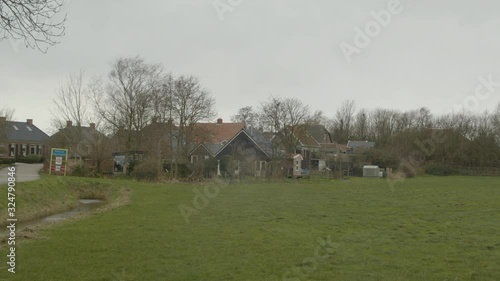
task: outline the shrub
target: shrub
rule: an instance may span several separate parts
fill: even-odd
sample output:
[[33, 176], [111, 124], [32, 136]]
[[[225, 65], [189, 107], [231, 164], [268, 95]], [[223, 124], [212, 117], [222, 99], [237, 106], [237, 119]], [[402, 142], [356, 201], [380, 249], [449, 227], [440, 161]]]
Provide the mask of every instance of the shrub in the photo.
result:
[[[188, 165], [180, 163], [178, 163], [177, 166], [177, 178], [187, 178], [192, 172], [192, 171]], [[165, 163], [162, 165], [163, 171], [168, 171], [169, 174], [174, 173], [175, 168], [175, 164]]]
[[446, 165], [440, 164], [431, 164], [426, 167], [425, 172], [427, 174], [438, 176], [442, 176], [455, 175], [460, 174], [458, 170], [456, 170], [453, 168]]
[[4, 164], [11, 165], [15, 163], [14, 159], [0, 159], [0, 164]]
[[21, 155], [17, 155], [19, 156], [16, 156], [15, 162], [32, 164], [33, 163], [42, 163], [44, 159], [42, 156], [38, 155], [29, 155], [25, 156]]
[[81, 164], [71, 167], [71, 171], [70, 174], [71, 176], [84, 177], [94, 177], [95, 175], [93, 172], [87, 165], [83, 164]]
[[133, 161], [129, 161], [126, 165], [126, 173], [127, 175], [131, 175], [133, 172], [137, 163], [138, 163], [138, 161], [132, 160]]
[[161, 174], [160, 166], [157, 160], [151, 159], [149, 159], [138, 163], [134, 165], [134, 168], [131, 174], [135, 179], [140, 180], [153, 181], [158, 180]]

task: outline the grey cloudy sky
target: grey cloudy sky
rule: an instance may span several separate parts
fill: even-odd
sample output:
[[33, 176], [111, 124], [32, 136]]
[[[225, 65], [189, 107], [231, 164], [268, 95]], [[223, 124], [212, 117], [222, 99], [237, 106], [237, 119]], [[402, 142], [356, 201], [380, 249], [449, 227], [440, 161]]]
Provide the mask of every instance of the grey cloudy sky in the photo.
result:
[[[339, 46], [343, 43], [355, 46], [356, 28], [363, 30], [375, 20], [372, 12], [387, 10], [392, 0], [320, 0], [316, 1], [282, 0], [269, 1], [257, 0], [84, 0], [70, 0], [65, 7], [67, 14], [66, 34], [59, 45], [50, 47], [47, 54], [25, 48], [21, 43], [6, 40], [0, 43], [0, 107], [6, 106], [15, 107], [15, 120], [33, 119], [40, 128], [50, 131], [50, 108], [54, 90], [67, 75], [83, 69], [88, 76], [104, 76], [108, 74], [110, 62], [119, 57], [140, 55], [150, 62], [162, 63], [166, 70], [176, 75], [187, 74], [197, 75], [217, 100], [218, 116], [227, 120], [241, 107], [248, 105], [257, 106], [271, 95], [296, 97], [331, 117], [343, 99], [354, 99], [359, 107], [370, 109], [378, 107], [406, 110], [426, 106], [434, 113], [443, 113], [452, 109], [454, 104], [463, 104], [480, 83], [478, 78], [492, 76], [493, 81], [500, 81], [500, 2], [483, 0], [474, 1], [464, 0], [400, 0], [397, 14], [392, 14], [390, 21], [378, 30], [373, 28], [369, 43], [350, 56], [350, 63]], [[472, 109], [478, 112], [487, 109], [491, 110], [500, 100], [500, 86], [487, 97], [483, 96]], [[217, 12], [213, 3], [232, 6], [231, 11]]]

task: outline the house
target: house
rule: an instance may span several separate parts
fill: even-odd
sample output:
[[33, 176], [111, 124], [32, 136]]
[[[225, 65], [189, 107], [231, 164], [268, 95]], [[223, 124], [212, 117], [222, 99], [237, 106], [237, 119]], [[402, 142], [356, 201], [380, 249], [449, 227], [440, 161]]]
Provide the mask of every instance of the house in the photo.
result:
[[192, 147], [189, 153], [190, 162], [194, 168], [203, 169], [208, 168], [213, 171], [215, 162], [222, 174], [235, 177], [248, 176], [263, 177], [268, 175], [270, 170], [270, 166], [269, 162], [272, 156], [272, 148], [271, 143], [260, 131], [252, 129], [246, 129], [244, 123], [223, 123], [223, 120], [219, 118], [216, 123], [200, 123], [196, 124], [198, 134], [195, 139], [199, 142]]
[[244, 123], [224, 123], [222, 118], [218, 118], [216, 123], [196, 123], [193, 134], [193, 142], [191, 145], [189, 153], [189, 159], [190, 163], [195, 163], [200, 160], [206, 160], [212, 157], [216, 157], [219, 151], [242, 130], [245, 128]]
[[[122, 127], [119, 127], [117, 131], [111, 136], [110, 141], [112, 147], [111, 152], [114, 162], [114, 172], [124, 172], [126, 168], [130, 163], [143, 160], [146, 156], [146, 152], [142, 144], [142, 133], [136, 130], [129, 130]], [[126, 159], [126, 155], [128, 155], [128, 159]]]
[[73, 125], [73, 121], [66, 121], [66, 127], [61, 129], [50, 137], [50, 143], [52, 147], [68, 149], [69, 166], [85, 164], [91, 167], [98, 172], [112, 172], [111, 149], [111, 144], [108, 137], [96, 129], [96, 123], [90, 123], [89, 126]]
[[157, 155], [160, 159], [168, 161], [173, 161], [177, 156], [178, 149], [179, 129], [172, 121], [164, 122], [158, 122], [156, 118], [153, 118], [152, 122], [146, 126], [142, 129], [140, 134], [141, 140], [141, 150], [154, 155]]
[[0, 117], [0, 158], [15, 159], [16, 156], [27, 156], [34, 155], [44, 157], [49, 154], [49, 148], [48, 144], [49, 140], [49, 136], [36, 126], [33, 123], [33, 119], [27, 119], [26, 122], [12, 121], [7, 121], [5, 117]]
[[104, 141], [108, 141], [108, 138], [102, 133], [96, 130], [96, 123], [91, 123], [87, 126], [73, 125], [72, 121], [66, 121], [66, 127], [61, 129], [50, 137], [50, 143], [52, 147], [63, 148], [68, 149], [68, 158], [81, 159], [90, 157], [92, 153], [93, 147]]
[[340, 146], [333, 142], [331, 135], [323, 125], [301, 125], [303, 126], [298, 126], [293, 130], [293, 134], [296, 138], [297, 142], [295, 153], [301, 154], [303, 158], [303, 166], [302, 168], [310, 170], [324, 170], [327, 166], [326, 162], [331, 159], [333, 159], [335, 155], [343, 152]]
[[375, 147], [375, 142], [363, 141], [353, 141], [349, 140], [346, 147], [347, 147], [347, 153], [351, 154], [356, 152], [358, 150], [370, 149]]

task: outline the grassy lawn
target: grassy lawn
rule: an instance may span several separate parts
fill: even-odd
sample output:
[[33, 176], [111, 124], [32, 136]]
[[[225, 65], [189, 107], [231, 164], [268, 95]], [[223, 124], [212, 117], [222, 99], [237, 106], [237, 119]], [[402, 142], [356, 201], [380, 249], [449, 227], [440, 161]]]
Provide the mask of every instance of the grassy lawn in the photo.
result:
[[[422, 177], [407, 180], [391, 189], [384, 180], [354, 178], [349, 181], [307, 181], [276, 183], [219, 185], [219, 194], [210, 184], [211, 198], [193, 200], [198, 192], [203, 193], [204, 186], [147, 184], [124, 180], [99, 180], [98, 182], [116, 187], [128, 186], [133, 190], [129, 204], [116, 209], [49, 227], [40, 231], [38, 240], [22, 240], [17, 247], [17, 259], [16, 274], [7, 273], [5, 248], [1, 248], [0, 280], [102, 280], [124, 281], [133, 280], [347, 280], [500, 280], [500, 179], [491, 177]], [[179, 204], [186, 213], [181, 215]]]

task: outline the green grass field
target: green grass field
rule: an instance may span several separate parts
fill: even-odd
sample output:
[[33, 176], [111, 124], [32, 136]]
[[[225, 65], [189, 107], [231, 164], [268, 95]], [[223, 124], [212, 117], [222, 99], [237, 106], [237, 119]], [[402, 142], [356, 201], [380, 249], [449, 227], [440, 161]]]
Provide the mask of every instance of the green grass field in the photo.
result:
[[[45, 281], [84, 280], [117, 281], [140, 280], [294, 280], [438, 280], [442, 281], [469, 280], [500, 280], [500, 178], [488, 177], [423, 177], [407, 180], [391, 189], [384, 180], [354, 178], [349, 181], [307, 181], [253, 184], [209, 185], [210, 198], [194, 198], [205, 191], [202, 185], [166, 185], [142, 183], [124, 180], [99, 180], [117, 188], [126, 186], [132, 189], [130, 204], [112, 210], [41, 229], [36, 240], [23, 240], [18, 243], [16, 274], [7, 273], [5, 247], [1, 248], [0, 280], [36, 280]], [[186, 212], [183, 218], [179, 206]]]

